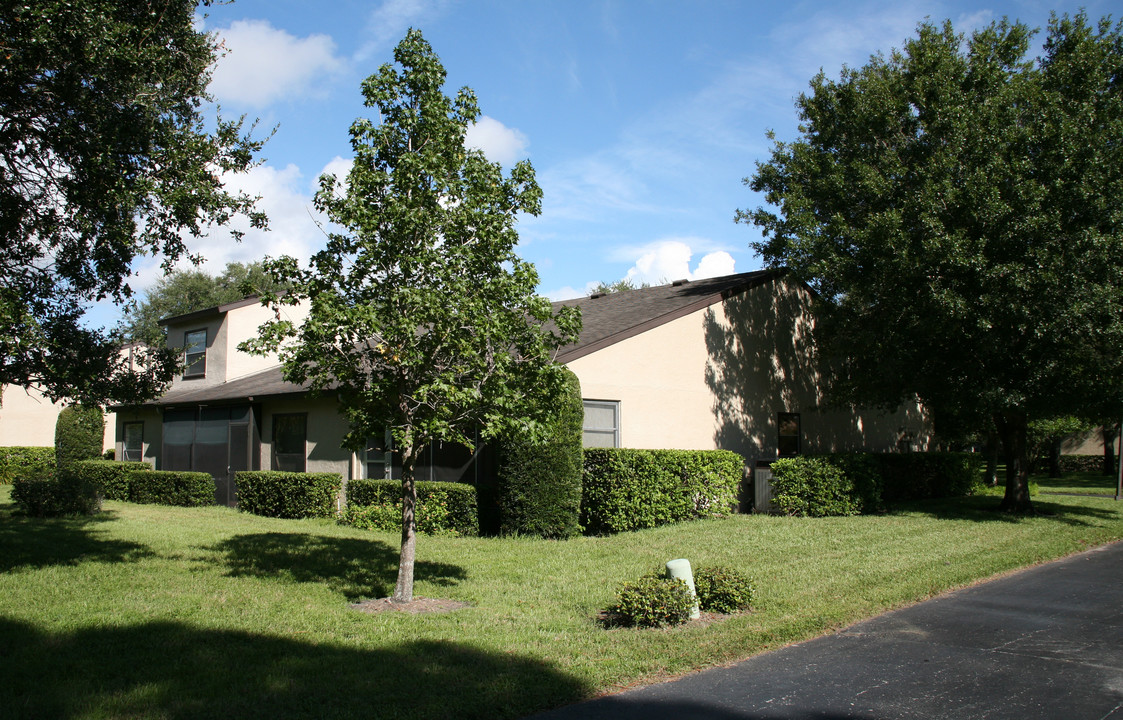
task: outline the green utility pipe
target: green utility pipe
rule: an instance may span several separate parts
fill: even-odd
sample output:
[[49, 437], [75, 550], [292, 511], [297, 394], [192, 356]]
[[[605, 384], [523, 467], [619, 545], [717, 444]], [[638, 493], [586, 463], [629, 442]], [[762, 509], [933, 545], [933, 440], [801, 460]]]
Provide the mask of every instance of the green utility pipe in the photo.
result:
[[666, 562], [666, 573], [669, 578], [676, 578], [681, 580], [686, 583], [695, 599], [695, 602], [691, 610], [690, 619], [699, 619], [700, 615], [700, 608], [697, 599], [693, 578], [692, 569], [689, 560], [685, 559], [677, 559]]

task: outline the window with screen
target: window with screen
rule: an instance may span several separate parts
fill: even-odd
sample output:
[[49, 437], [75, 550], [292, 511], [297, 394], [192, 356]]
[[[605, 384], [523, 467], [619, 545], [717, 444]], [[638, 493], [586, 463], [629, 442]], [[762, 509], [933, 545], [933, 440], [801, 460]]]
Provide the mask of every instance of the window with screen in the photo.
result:
[[800, 443], [801, 438], [800, 417], [799, 413], [778, 413], [777, 417], [778, 435], [778, 456], [783, 457], [790, 457], [799, 455], [801, 450]]
[[184, 377], [201, 377], [205, 375], [206, 369], [207, 330], [186, 331], [184, 341], [184, 360], [185, 364]]
[[272, 470], [288, 472], [306, 472], [306, 456], [307, 416], [304, 412], [298, 414], [279, 414], [273, 416], [273, 440], [272, 445], [273, 455]]
[[588, 447], [620, 447], [620, 410], [618, 401], [588, 400], [583, 400], [584, 411], [583, 434], [583, 446]]
[[143, 422], [125, 422], [123, 428], [124, 432], [123, 449], [122, 447], [123, 455], [121, 459], [124, 461], [135, 462], [141, 461], [143, 456]]

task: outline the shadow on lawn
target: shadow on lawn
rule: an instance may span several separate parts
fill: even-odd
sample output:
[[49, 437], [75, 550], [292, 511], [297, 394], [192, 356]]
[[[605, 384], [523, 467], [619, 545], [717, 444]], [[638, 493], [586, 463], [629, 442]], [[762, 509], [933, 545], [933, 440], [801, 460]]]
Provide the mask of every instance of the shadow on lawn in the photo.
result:
[[889, 513], [918, 513], [927, 514], [939, 519], [954, 519], [988, 522], [1018, 523], [1029, 517], [1050, 520], [1074, 526], [1090, 526], [1119, 520], [1119, 511], [1122, 507], [1105, 505], [1097, 506], [1069, 504], [1047, 500], [1040, 494], [1032, 498], [1035, 514], [1031, 516], [1005, 512], [999, 509], [1000, 498], [991, 496], [921, 501], [895, 506]]
[[22, 568], [39, 568], [62, 565], [73, 565], [90, 561], [107, 563], [134, 562], [154, 554], [147, 546], [127, 541], [98, 538], [97, 525], [115, 520], [115, 513], [103, 512], [91, 517], [34, 518], [8, 514], [0, 520], [0, 573]]
[[151, 717], [182, 719], [205, 717], [265, 718], [508, 718], [577, 700], [590, 694], [585, 684], [540, 661], [510, 654], [486, 652], [454, 643], [430, 641], [403, 642], [391, 648], [358, 649], [229, 631], [204, 630], [166, 621], [126, 627], [102, 627], [57, 634], [45, 633], [25, 623], [0, 618], [0, 703], [6, 718]]
[[[338, 538], [307, 534], [261, 533], [234, 536], [210, 548], [222, 554], [231, 576], [246, 576], [287, 579], [298, 582], [323, 583], [351, 600], [389, 596], [396, 582], [400, 550], [380, 541], [351, 538]], [[449, 587], [468, 577], [463, 568], [453, 565], [417, 560], [415, 567], [415, 580]]]

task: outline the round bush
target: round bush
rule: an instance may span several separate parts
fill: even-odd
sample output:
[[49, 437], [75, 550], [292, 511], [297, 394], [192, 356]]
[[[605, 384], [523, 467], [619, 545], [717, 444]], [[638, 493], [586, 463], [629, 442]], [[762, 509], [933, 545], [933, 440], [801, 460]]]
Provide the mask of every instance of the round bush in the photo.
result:
[[62, 468], [76, 461], [98, 458], [102, 455], [104, 435], [104, 416], [100, 408], [81, 405], [71, 405], [63, 409], [59, 414], [56, 422], [55, 439], [57, 466]]
[[645, 576], [634, 582], [626, 583], [618, 591], [616, 604], [610, 608], [610, 612], [620, 624], [647, 627], [658, 627], [666, 625], [677, 625], [687, 622], [696, 601], [689, 588], [682, 580], [662, 577]]
[[694, 572], [695, 589], [701, 609], [710, 612], [730, 614], [746, 610], [750, 607], [755, 590], [751, 579], [741, 573], [725, 567], [702, 567]]

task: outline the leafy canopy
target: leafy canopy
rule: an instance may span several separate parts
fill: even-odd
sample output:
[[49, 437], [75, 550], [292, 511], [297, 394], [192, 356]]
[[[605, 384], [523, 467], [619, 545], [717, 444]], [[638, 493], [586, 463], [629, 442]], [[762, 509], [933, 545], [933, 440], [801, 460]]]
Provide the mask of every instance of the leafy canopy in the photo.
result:
[[89, 303], [108, 298], [125, 303], [131, 295], [128, 279], [133, 260], [140, 255], [161, 255], [168, 264], [188, 254], [187, 240], [244, 213], [255, 227], [264, 227], [265, 216], [253, 210], [253, 198], [224, 190], [221, 175], [248, 169], [260, 144], [243, 135], [240, 122], [219, 121], [213, 131], [206, 130], [200, 110], [216, 50], [213, 38], [194, 29], [194, 0], [43, 0], [31, 3], [0, 0], [0, 171], [0, 384], [41, 385], [52, 397], [138, 399], [155, 394], [175, 369], [173, 356], [152, 357], [144, 375], [130, 375], [119, 359], [114, 339], [81, 323]]
[[1042, 57], [1026, 59], [1033, 31], [1019, 23], [997, 22], [964, 40], [947, 22], [941, 28], [924, 22], [900, 52], [872, 58], [863, 68], [843, 70], [837, 82], [819, 74], [797, 101], [801, 136], [794, 142], [776, 142], [771, 156], [746, 182], [776, 208], [737, 213], [739, 220], [762, 228], [764, 240], [753, 244], [770, 265], [785, 265], [819, 292], [818, 346], [838, 367], [833, 389], [838, 399], [891, 405], [917, 395], [940, 417], [978, 423], [993, 416], [1019, 436], [1024, 458], [1026, 418], [1073, 413], [1110, 391], [1117, 397], [1123, 362], [1123, 154], [1123, 43], [1119, 27], [1106, 19], [1092, 27], [1082, 15], [1051, 19]]

